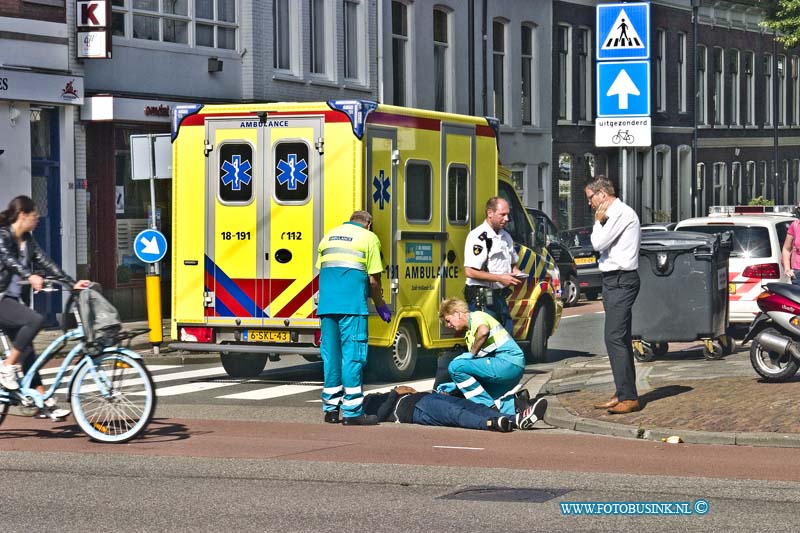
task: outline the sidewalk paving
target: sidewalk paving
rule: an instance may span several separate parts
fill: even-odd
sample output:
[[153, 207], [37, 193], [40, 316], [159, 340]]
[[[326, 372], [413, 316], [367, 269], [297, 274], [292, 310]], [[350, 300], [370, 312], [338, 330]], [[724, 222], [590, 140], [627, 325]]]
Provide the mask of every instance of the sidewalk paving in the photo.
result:
[[544, 421], [556, 427], [578, 431], [659, 441], [670, 436], [677, 436], [686, 443], [729, 444], [761, 446], [800, 447], [800, 375], [789, 382], [775, 384], [762, 382], [751, 366], [749, 359], [749, 346], [738, 347], [734, 354], [717, 361], [704, 360], [701, 344], [672, 345], [670, 353], [647, 363], [636, 363], [638, 392], [644, 407], [642, 411], [621, 415], [612, 415], [603, 410], [594, 409], [593, 404], [608, 400], [614, 394], [614, 384], [607, 356], [566, 360], [554, 367], [541, 392], [549, 395], [550, 406]]

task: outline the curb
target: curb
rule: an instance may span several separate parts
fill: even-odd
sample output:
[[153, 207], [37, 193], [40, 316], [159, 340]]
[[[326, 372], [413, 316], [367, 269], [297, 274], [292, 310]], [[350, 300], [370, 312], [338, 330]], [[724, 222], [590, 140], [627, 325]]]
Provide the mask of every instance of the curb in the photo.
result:
[[551, 426], [574, 431], [620, 437], [661, 442], [665, 438], [671, 436], [679, 436], [684, 443], [692, 444], [731, 445], [760, 447], [773, 447], [800, 448], [800, 434], [788, 434], [757, 432], [716, 432], [663, 428], [647, 428], [640, 426], [613, 423], [577, 416], [563, 406], [555, 395], [549, 394], [548, 399], [548, 407], [543, 420]]

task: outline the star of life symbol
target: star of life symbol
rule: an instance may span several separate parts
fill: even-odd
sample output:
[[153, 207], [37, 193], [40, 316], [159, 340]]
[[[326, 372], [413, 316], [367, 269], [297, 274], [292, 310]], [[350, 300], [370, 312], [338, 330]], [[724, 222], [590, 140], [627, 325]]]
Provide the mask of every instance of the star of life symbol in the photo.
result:
[[296, 190], [299, 184], [305, 184], [308, 178], [306, 172], [307, 164], [303, 158], [298, 162], [296, 154], [288, 154], [287, 160], [280, 160], [276, 168], [281, 172], [276, 178], [280, 185], [287, 185], [288, 190]]
[[231, 156], [231, 161], [225, 161], [222, 165], [222, 170], [226, 172], [221, 178], [222, 183], [227, 186], [230, 185], [232, 190], [237, 191], [241, 190], [242, 184], [249, 185], [252, 179], [249, 173], [251, 169], [251, 165], [249, 161], [241, 162], [241, 156], [237, 154]]
[[642, 49], [644, 46], [634, 26], [630, 23], [630, 19], [623, 8], [621, 9], [602, 46], [602, 50], [635, 49]]
[[373, 195], [373, 201], [378, 203], [380, 211], [384, 209], [384, 204], [389, 202], [390, 198], [389, 188], [391, 184], [388, 176], [385, 176], [384, 171], [381, 169], [378, 176], [373, 177], [373, 185], [375, 188]]

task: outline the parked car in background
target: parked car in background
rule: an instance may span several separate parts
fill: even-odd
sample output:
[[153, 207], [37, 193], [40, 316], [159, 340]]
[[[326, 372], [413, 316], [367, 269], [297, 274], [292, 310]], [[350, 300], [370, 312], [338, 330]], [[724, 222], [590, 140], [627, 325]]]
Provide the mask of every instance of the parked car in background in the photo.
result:
[[580, 295], [577, 268], [572, 255], [560, 236], [554, 224], [546, 213], [538, 209], [532, 208], [525, 208], [535, 224], [536, 231], [543, 230], [546, 236], [547, 247], [549, 252], [553, 257], [559, 269], [563, 303], [565, 307], [574, 306], [577, 302]]
[[660, 231], [673, 231], [678, 223], [672, 222], [669, 223], [653, 223], [645, 224], [641, 225], [641, 232], [644, 233]]
[[[729, 314], [731, 324], [748, 325], [759, 311], [756, 302], [758, 296], [762, 291], [762, 284], [770, 282], [781, 282], [786, 283], [790, 281], [783, 268], [781, 258], [781, 251], [789, 225], [796, 219], [789, 214], [793, 206], [768, 206], [771, 211], [763, 212], [763, 206], [718, 206], [712, 206], [711, 216], [688, 219], [678, 223], [674, 230], [709, 233], [714, 234], [729, 231], [733, 233], [733, 246], [729, 260], [728, 285], [730, 307]], [[777, 209], [786, 207], [784, 211]]]
[[566, 230], [560, 233], [561, 241], [566, 245], [573, 257], [576, 264], [580, 290], [588, 300], [596, 300], [602, 291], [602, 277], [598, 264], [599, 253], [593, 249], [590, 238], [593, 226], [588, 226]]

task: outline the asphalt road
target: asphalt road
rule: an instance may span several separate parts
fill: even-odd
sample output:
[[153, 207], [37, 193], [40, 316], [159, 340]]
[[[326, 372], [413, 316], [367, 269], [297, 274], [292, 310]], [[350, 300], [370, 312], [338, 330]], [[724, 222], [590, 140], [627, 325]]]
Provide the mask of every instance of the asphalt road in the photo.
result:
[[[88, 441], [69, 418], [61, 424], [10, 415], [0, 430], [0, 459], [7, 488], [0, 496], [4, 529], [11, 531], [168, 531], [476, 531], [675, 530], [795, 530], [796, 513], [793, 504], [800, 501], [800, 476], [794, 450], [720, 446], [674, 445], [578, 434], [542, 427], [533, 431], [504, 434], [388, 423], [375, 428], [350, 428], [320, 424], [321, 365], [290, 357], [270, 365], [257, 380], [230, 380], [217, 365], [153, 368], [160, 394], [157, 415], [145, 437], [123, 445], [102, 445]], [[602, 309], [597, 303], [567, 310], [561, 328], [551, 343], [552, 358], [593, 357], [602, 351]], [[686, 502], [687, 509], [704, 510], [701, 499], [709, 504], [707, 514], [656, 516], [566, 516], [561, 504], [576, 502]], [[553, 364], [530, 366], [527, 370], [534, 378]], [[386, 388], [393, 384], [371, 382], [366, 389]], [[418, 383], [431, 378], [423, 372], [410, 380]]]

